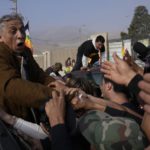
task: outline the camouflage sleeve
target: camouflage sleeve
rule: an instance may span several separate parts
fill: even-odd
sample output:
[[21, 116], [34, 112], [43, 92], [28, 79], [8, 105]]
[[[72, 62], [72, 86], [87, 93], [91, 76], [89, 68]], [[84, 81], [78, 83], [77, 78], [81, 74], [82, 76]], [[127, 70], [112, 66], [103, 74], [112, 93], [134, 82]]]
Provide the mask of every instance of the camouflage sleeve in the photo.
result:
[[90, 143], [98, 150], [118, 150], [116, 149], [123, 150], [144, 149], [144, 147], [143, 140], [144, 136], [140, 130], [140, 127], [133, 120], [125, 118], [116, 117], [112, 117], [109, 115], [103, 112], [97, 111], [89, 111], [83, 116], [81, 118], [78, 125], [79, 125], [79, 128], [82, 134], [87, 140]]

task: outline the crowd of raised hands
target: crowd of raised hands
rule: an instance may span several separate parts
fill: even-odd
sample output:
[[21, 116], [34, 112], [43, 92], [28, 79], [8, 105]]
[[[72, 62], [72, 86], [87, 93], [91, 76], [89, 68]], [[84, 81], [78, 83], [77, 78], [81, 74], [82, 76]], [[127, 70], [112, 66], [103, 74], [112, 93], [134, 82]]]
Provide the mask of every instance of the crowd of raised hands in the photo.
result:
[[[150, 141], [150, 126], [149, 128], [150, 114], [150, 74], [143, 74], [144, 70], [134, 63], [134, 62], [128, 52], [127, 50], [123, 59], [119, 58], [116, 53], [113, 54], [114, 62], [106, 61], [102, 64], [101, 68], [101, 72], [105, 73], [104, 74], [104, 77], [118, 84], [124, 85], [130, 88], [129, 85], [134, 84], [136, 91], [137, 92], [131, 91], [132, 92], [133, 92], [137, 100], [143, 108], [145, 112], [144, 117], [125, 107], [114, 102], [105, 100], [101, 98], [97, 98], [93, 96], [86, 93], [79, 88], [71, 88], [66, 86], [64, 82], [60, 81], [56, 81], [48, 85], [48, 86], [53, 88], [52, 97], [46, 104], [45, 107], [45, 111], [49, 120], [49, 121], [51, 128], [52, 128], [60, 124], [65, 124], [66, 106], [66, 96], [68, 96], [67, 100], [72, 106], [75, 111], [78, 110], [82, 110], [86, 111], [91, 110], [98, 110], [102, 112], [106, 112], [106, 108], [109, 107], [122, 111], [125, 111], [141, 119], [143, 119], [142, 122], [141, 126]], [[9, 124], [14, 126], [15, 123], [16, 125], [16, 118], [13, 117], [7, 114], [1, 110], [0, 114], [0, 118]], [[36, 134], [32, 137], [40, 137], [37, 139], [41, 139], [41, 137], [45, 138], [49, 136], [50, 137], [49, 133], [47, 132], [43, 126], [40, 127], [36, 125], [36, 127], [40, 131], [38, 135]], [[134, 81], [136, 77], [141, 79], [137, 80], [136, 84], [132, 82]], [[142, 101], [142, 103], [139, 102]]]
[[[135, 71], [133, 68], [131, 61], [130, 62], [126, 61], [128, 59], [123, 60], [118, 57], [117, 54], [113, 53], [114, 63], [107, 61], [102, 64], [102, 66], [101, 71], [105, 74], [104, 76], [109, 79], [114, 81], [115, 82], [119, 84], [122, 84], [128, 86], [132, 79], [138, 74], [139, 70], [144, 70], [143, 69], [139, 67], [139, 68], [140, 69]], [[142, 77], [144, 79], [137, 83], [137, 85], [140, 89], [141, 90], [139, 94], [136, 96], [138, 96], [144, 101], [143, 106], [145, 111], [149, 113], [150, 113], [150, 105], [149, 107], [150, 101], [150, 75], [149, 73], [143, 74], [142, 75], [142, 71], [140, 74]]]
[[[102, 64], [101, 68], [101, 72], [103, 72], [105, 77], [109, 79], [118, 84], [121, 84], [126, 86], [130, 88], [129, 86], [133, 87], [134, 86], [135, 88], [135, 92], [134, 89], [131, 91], [135, 95], [136, 99], [144, 110], [145, 111], [142, 122], [141, 126], [150, 141], [150, 126], [149, 128], [150, 115], [150, 73], [148, 73], [144, 74], [144, 69], [138, 66], [132, 59], [127, 50], [123, 59], [119, 58], [115, 52], [113, 55], [114, 62], [106, 61]], [[106, 107], [110, 106], [110, 107], [122, 110], [125, 108], [109, 101], [106, 101], [102, 99], [98, 98], [95, 97], [87, 94], [80, 90], [76, 90], [72, 92], [77, 92], [77, 97], [73, 98], [71, 102], [71, 103], [74, 109], [86, 109], [84, 110], [96, 109], [105, 112], [106, 108]], [[59, 97], [55, 91], [53, 94], [53, 98], [47, 103], [46, 108], [47, 115], [49, 116], [50, 122], [53, 122], [50, 120], [54, 120], [50, 117], [53, 114], [49, 112], [49, 110], [54, 111], [52, 110], [56, 108], [54, 107], [59, 107], [56, 109], [62, 110], [62, 112], [58, 114], [58, 119], [59, 123], [64, 122], [64, 110], [63, 112], [65, 106], [64, 103], [64, 96], [63, 91], [60, 91]], [[137, 80], [135, 80], [135, 78], [140, 78]], [[54, 99], [56, 99], [55, 103]], [[133, 84], [134, 79], [135, 81]], [[131, 110], [130, 113], [132, 113]]]
[[[141, 78], [138, 82], [138, 79], [135, 85], [134, 83], [134, 88], [139, 88], [138, 92], [135, 92], [135, 95], [141, 102], [143, 108], [145, 112], [142, 123], [141, 127], [145, 132], [149, 140], [150, 140], [150, 129], [149, 125], [150, 117], [150, 73], [148, 73], [144, 74], [144, 70], [137, 65], [136, 65], [127, 51], [124, 57], [124, 60], [120, 59], [115, 53], [113, 54], [114, 62], [114, 63], [107, 61], [103, 63], [101, 70], [105, 75], [105, 77], [119, 84], [122, 84], [126, 86], [129, 86], [132, 82], [136, 76], [141, 76]], [[134, 89], [133, 90], [134, 93]]]

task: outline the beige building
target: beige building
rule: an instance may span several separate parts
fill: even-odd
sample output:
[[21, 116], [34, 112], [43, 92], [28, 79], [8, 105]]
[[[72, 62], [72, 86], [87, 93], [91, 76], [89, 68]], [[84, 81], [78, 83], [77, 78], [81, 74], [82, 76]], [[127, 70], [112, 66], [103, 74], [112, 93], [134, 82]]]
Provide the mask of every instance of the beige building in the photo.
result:
[[35, 59], [42, 69], [44, 69], [44, 70], [50, 66], [55, 64], [57, 62], [61, 62], [64, 67], [65, 63], [65, 62], [69, 56], [71, 59], [75, 59], [76, 58], [77, 48], [73, 48], [75, 49], [64, 49], [52, 50], [43, 52], [36, 54], [33, 55]]

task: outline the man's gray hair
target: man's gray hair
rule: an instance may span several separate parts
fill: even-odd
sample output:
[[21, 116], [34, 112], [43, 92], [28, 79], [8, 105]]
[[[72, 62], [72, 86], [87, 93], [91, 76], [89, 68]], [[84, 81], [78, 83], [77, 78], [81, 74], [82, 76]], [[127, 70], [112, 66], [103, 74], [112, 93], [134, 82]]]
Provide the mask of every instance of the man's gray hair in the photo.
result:
[[12, 14], [5, 15], [0, 18], [0, 31], [3, 27], [5, 22], [7, 22], [13, 20], [18, 20], [22, 22], [23, 22], [23, 18], [24, 20], [23, 16], [19, 15], [21, 14], [12, 13]]

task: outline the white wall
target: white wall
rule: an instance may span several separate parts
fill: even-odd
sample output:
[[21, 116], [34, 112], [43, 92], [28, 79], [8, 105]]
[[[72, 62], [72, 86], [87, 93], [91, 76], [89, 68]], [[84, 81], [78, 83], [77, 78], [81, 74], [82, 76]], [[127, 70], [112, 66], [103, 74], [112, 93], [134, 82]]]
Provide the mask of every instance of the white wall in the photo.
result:
[[117, 42], [110, 42], [109, 45], [109, 60], [112, 61], [113, 61], [112, 55], [115, 51], [119, 57], [122, 58], [123, 58], [122, 52], [123, 48], [124, 50], [127, 49], [128, 50], [130, 55], [131, 55], [131, 40], [130, 39], [128, 40], [121, 41], [121, 40]]

